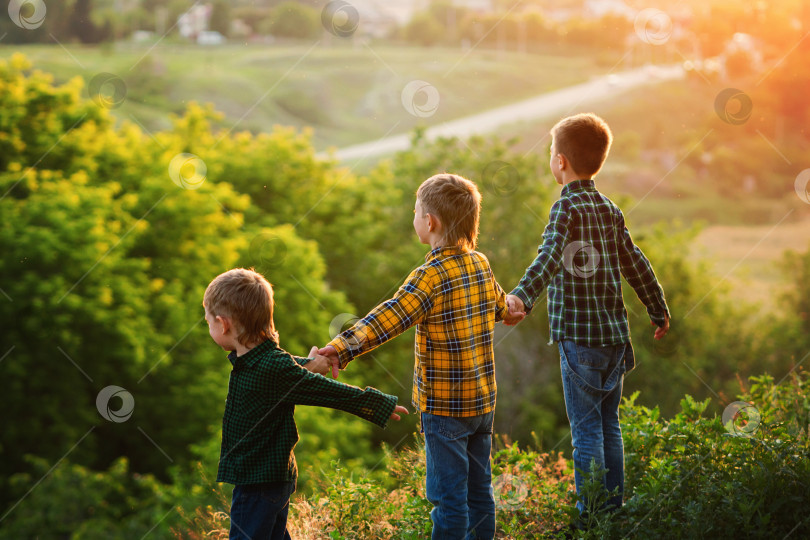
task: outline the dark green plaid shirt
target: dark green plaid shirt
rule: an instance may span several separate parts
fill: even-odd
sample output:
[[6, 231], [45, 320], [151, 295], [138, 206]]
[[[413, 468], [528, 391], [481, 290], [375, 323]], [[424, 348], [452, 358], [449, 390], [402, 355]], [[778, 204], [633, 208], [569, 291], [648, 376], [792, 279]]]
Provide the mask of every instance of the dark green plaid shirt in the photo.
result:
[[559, 200], [553, 204], [538, 254], [512, 293], [522, 299], [527, 309], [531, 308], [544, 289], [548, 286], [548, 310], [551, 341], [572, 340], [585, 346], [598, 347], [630, 342], [629, 326], [622, 296], [621, 276], [625, 277], [645, 306], [652, 321], [661, 327], [669, 312], [662, 289], [647, 258], [633, 242], [620, 209], [596, 189], [593, 180], [577, 180], [564, 186]]
[[227, 357], [233, 365], [223, 421], [222, 442], [217, 481], [235, 484], [250, 484], [296, 480], [297, 470], [293, 449], [299, 438], [294, 420], [295, 404], [322, 406], [342, 410], [384, 427], [396, 405], [397, 397], [385, 394], [373, 388], [360, 389], [310, 372], [302, 367], [309, 359], [295, 357], [282, 349], [272, 340], [268, 340], [239, 357], [232, 351]]

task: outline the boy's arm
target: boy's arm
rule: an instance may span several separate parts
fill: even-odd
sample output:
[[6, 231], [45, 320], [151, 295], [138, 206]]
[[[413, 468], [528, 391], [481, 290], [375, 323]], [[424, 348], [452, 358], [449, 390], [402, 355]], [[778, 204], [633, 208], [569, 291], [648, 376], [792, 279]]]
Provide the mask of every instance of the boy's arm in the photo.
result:
[[336, 381], [303, 369], [297, 364], [291, 355], [281, 354], [274, 360], [275, 381], [273, 387], [277, 389], [278, 401], [294, 404], [328, 407], [348, 412], [384, 428], [396, 407], [397, 397], [385, 394], [376, 389], [369, 387], [363, 389]]
[[[294, 361], [299, 365], [303, 367], [304, 367], [314, 359], [312, 358], [306, 358], [293, 355], [291, 355]], [[310, 355], [312, 355], [312, 352], [310, 352]]]
[[534, 303], [548, 285], [552, 278], [559, 270], [563, 256], [563, 252], [569, 233], [568, 228], [569, 214], [565, 208], [562, 200], [558, 200], [551, 208], [549, 222], [543, 234], [543, 243], [538, 249], [538, 255], [528, 268], [520, 281], [510, 294], [516, 296], [522, 301], [527, 313], [532, 309]]
[[319, 349], [317, 346], [313, 346], [309, 353], [309, 357], [299, 357], [291, 354], [292, 359], [299, 365], [311, 372], [326, 375], [330, 370], [330, 359], [318, 353]]
[[489, 271], [496, 297], [495, 322], [502, 322], [508, 326], [512, 326], [516, 325], [525, 318], [526, 314], [522, 307], [518, 309], [514, 309], [509, 300], [508, 296], [496, 280], [490, 267]]
[[490, 272], [496, 296], [496, 302], [495, 321], [499, 322], [509, 318], [509, 310], [506, 301], [506, 293], [496, 280], [490, 269]]
[[399, 289], [393, 298], [379, 305], [349, 329], [334, 338], [320, 353], [332, 346], [335, 350], [342, 370], [355, 357], [370, 351], [422, 321], [432, 305], [433, 273], [423, 266], [414, 270]]
[[624, 217], [620, 214], [617, 230], [619, 235], [617, 241], [621, 273], [634, 290], [639, 298], [646, 307], [651, 320], [659, 327], [664, 327], [670, 316], [669, 310], [665, 299], [664, 292], [657, 279], [649, 261], [640, 249], [634, 243], [624, 221]]

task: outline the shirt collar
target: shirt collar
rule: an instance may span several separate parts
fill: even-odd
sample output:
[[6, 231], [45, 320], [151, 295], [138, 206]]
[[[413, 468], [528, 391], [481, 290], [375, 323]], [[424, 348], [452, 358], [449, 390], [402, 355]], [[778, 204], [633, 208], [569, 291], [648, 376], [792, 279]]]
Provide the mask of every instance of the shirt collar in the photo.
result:
[[447, 257], [445, 256], [457, 255], [463, 253], [464, 251], [461, 247], [457, 246], [441, 246], [443, 247], [438, 247], [430, 251], [425, 257], [426, 263], [441, 256]]
[[227, 356], [235, 370], [243, 367], [252, 367], [262, 355], [279, 347], [273, 339], [268, 339], [241, 356], [237, 356], [236, 351], [231, 351]]
[[561, 196], [564, 196], [571, 192], [578, 191], [594, 191], [596, 190], [594, 182], [592, 179], [581, 179], [570, 182], [563, 187], [561, 192]]

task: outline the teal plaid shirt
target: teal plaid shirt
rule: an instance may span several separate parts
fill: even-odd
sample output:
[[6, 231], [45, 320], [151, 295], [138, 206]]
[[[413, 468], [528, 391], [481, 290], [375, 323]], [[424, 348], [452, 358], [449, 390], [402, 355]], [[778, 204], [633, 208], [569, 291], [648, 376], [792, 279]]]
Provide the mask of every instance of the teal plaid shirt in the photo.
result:
[[385, 394], [373, 388], [360, 389], [310, 372], [301, 366], [309, 359], [295, 357], [282, 349], [272, 340], [268, 340], [239, 357], [232, 351], [228, 357], [233, 366], [230, 378], [223, 422], [222, 442], [217, 481], [239, 485], [283, 481], [296, 481], [297, 470], [293, 449], [299, 438], [294, 419], [295, 404], [322, 406], [342, 410], [384, 427], [396, 405], [397, 397]]
[[511, 294], [520, 297], [527, 309], [531, 308], [544, 289], [548, 286], [548, 310], [551, 341], [572, 340], [585, 346], [598, 347], [630, 342], [629, 324], [622, 296], [621, 276], [625, 277], [647, 309], [650, 319], [661, 327], [669, 313], [663, 291], [647, 258], [633, 242], [620, 209], [596, 189], [593, 180], [577, 180], [564, 186], [559, 200], [552, 205], [549, 218], [537, 256]]

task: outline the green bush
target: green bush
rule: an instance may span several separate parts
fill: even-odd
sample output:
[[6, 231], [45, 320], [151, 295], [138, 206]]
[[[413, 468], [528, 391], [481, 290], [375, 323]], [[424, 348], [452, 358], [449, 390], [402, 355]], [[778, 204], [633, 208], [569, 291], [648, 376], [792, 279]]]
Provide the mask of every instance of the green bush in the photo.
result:
[[[669, 420], [661, 419], [658, 409], [636, 405], [637, 392], [623, 401], [621, 415], [625, 446], [626, 481], [625, 506], [617, 512], [596, 511], [589, 516], [590, 529], [574, 533], [578, 538], [804, 538], [810, 533], [810, 521], [803, 510], [810, 485], [810, 446], [807, 439], [810, 422], [810, 377], [804, 373], [792, 375], [789, 381], [777, 385], [770, 376], [751, 377], [751, 388], [739, 398], [759, 414], [739, 415], [723, 425], [722, 415], [707, 415], [711, 400], [697, 401], [687, 395], [681, 402], [682, 410]], [[292, 503], [291, 528], [301, 538], [347, 539], [362, 538], [425, 538], [430, 530], [430, 505], [424, 498], [424, 449], [417, 447], [388, 455], [388, 480], [371, 481], [367, 475], [356, 470], [346, 471], [337, 464], [322, 474], [320, 489], [312, 496]], [[500, 439], [500, 448], [493, 456], [493, 482], [496, 494], [498, 538], [561, 538], [571, 516], [575, 514], [572, 463], [560, 456], [523, 449]], [[592, 479], [589, 496], [596, 495]]]
[[810, 447], [808, 443], [808, 422], [810, 418], [810, 377], [793, 375], [789, 382], [777, 386], [771, 376], [752, 377], [751, 390], [740, 398], [760, 415], [734, 419], [724, 426], [720, 417], [704, 415], [710, 401], [697, 402], [687, 395], [682, 401], [682, 412], [666, 423], [658, 420], [658, 410], [634, 406], [635, 394], [624, 403], [623, 420], [626, 462], [627, 503], [615, 519], [606, 522], [590, 537], [639, 537], [728, 538], [807, 537], [810, 526], [803, 509], [810, 486]]

